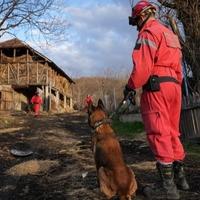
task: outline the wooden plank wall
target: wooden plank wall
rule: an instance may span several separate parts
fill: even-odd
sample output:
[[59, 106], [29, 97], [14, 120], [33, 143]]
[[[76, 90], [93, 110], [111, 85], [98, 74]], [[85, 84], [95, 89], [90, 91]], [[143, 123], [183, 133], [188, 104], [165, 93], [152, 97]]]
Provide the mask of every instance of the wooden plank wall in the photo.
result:
[[194, 93], [186, 97], [184, 96], [182, 100], [182, 110], [181, 114], [180, 127], [182, 134], [182, 138], [186, 140], [188, 139], [200, 137], [200, 96], [198, 93]]
[[0, 93], [0, 110], [10, 110], [14, 109], [13, 106], [13, 91], [3, 90], [1, 90]]
[[4, 54], [2, 49], [0, 55], [0, 85], [6, 85], [4, 84], [13, 85], [48, 85], [52, 88], [59, 91], [62, 94], [66, 96], [71, 97], [72, 96], [72, 92], [71, 85], [69, 82], [69, 80], [59, 74], [56, 70], [49, 66], [48, 62], [44, 59], [36, 60], [29, 54], [29, 50], [27, 49], [26, 55], [24, 55], [16, 56], [15, 51], [15, 49], [13, 49], [13, 57], [9, 57], [5, 55]]

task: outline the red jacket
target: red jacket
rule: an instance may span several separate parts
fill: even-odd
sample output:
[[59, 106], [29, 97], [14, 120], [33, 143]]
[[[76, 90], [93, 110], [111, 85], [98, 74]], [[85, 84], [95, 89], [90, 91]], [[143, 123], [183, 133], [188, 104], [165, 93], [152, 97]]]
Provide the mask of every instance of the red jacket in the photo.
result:
[[31, 103], [34, 104], [42, 104], [42, 98], [40, 96], [36, 95], [34, 95], [31, 100]]
[[129, 87], [133, 88], [133, 89], [142, 87], [148, 80], [150, 75], [171, 76], [177, 79], [181, 83], [182, 79], [182, 75], [181, 60], [182, 57], [181, 48], [178, 38], [172, 31], [163, 25], [157, 20], [154, 19], [147, 22], [139, 33], [137, 41], [134, 49], [132, 54], [133, 64], [133, 69], [128, 82]]
[[40, 110], [40, 106], [43, 102], [42, 98], [40, 96], [36, 95], [34, 95], [31, 99], [31, 103], [34, 104], [34, 108], [33, 106], [34, 112], [38, 112]]
[[93, 103], [93, 99], [92, 96], [87, 96], [84, 102], [85, 106], [87, 106]]

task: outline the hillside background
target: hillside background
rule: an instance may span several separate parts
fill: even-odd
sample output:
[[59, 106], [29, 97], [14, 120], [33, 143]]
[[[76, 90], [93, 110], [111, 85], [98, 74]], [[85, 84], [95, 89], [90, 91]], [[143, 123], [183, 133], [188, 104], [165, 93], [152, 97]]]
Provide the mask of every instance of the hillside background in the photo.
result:
[[[126, 84], [128, 79], [128, 75], [123, 75], [125, 76], [111, 77], [83, 77], [76, 79], [74, 79], [75, 83], [73, 86], [73, 97], [74, 109], [82, 110], [84, 107], [84, 100], [88, 94], [93, 96], [94, 104], [95, 102], [95, 105], [100, 97], [103, 101], [105, 106], [109, 111], [113, 111], [123, 99], [123, 91], [124, 87]], [[137, 91], [137, 96], [136, 100], [138, 106], [139, 105], [139, 101], [140, 91]]]

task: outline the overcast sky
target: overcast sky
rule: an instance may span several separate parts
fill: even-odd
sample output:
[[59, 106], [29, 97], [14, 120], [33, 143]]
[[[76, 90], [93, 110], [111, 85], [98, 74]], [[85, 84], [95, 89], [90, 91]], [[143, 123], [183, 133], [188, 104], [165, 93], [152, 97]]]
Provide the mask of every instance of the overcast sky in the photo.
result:
[[[63, 7], [66, 17], [71, 25], [68, 31], [68, 41], [57, 43], [56, 46], [46, 47], [37, 50], [47, 56], [52, 60], [71, 77], [91, 76], [100, 75], [104, 75], [108, 69], [116, 73], [129, 73], [132, 69], [131, 53], [134, 46], [137, 35], [136, 29], [128, 25], [128, 16], [130, 15], [131, 9], [129, 0], [66, 0], [67, 4]], [[28, 41], [24, 41], [26, 42], [32, 46]], [[19, 39], [23, 40], [23, 36]]]
[[131, 71], [132, 67], [131, 53], [134, 45], [137, 34], [136, 35], [136, 30], [128, 25], [128, 16], [131, 10], [129, 0], [120, 1], [112, 0], [70, 0], [65, 10], [71, 24], [69, 31], [69, 41], [63, 42], [56, 47], [52, 47], [45, 51], [45, 54], [51, 58], [67, 73], [73, 77], [103, 75], [110, 69], [114, 72], [119, 73], [125, 73]]

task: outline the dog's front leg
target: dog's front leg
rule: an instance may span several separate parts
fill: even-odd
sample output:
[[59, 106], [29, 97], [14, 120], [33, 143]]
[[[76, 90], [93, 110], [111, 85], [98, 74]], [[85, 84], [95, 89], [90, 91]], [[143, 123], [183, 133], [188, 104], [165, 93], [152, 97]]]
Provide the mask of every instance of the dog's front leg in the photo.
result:
[[110, 177], [108, 177], [108, 173], [106, 173], [104, 167], [100, 167], [98, 171], [99, 182], [100, 186], [100, 190], [104, 195], [105, 193], [106, 198], [109, 199], [110, 199], [116, 195], [116, 188], [112, 188], [112, 186], [111, 182], [112, 178]]
[[133, 198], [136, 194], [136, 191], [138, 186], [137, 185], [136, 178], [135, 180], [135, 175], [130, 167], [128, 167], [128, 172], [129, 170], [130, 177], [132, 177], [131, 183], [130, 183], [128, 195], [132, 196]]

